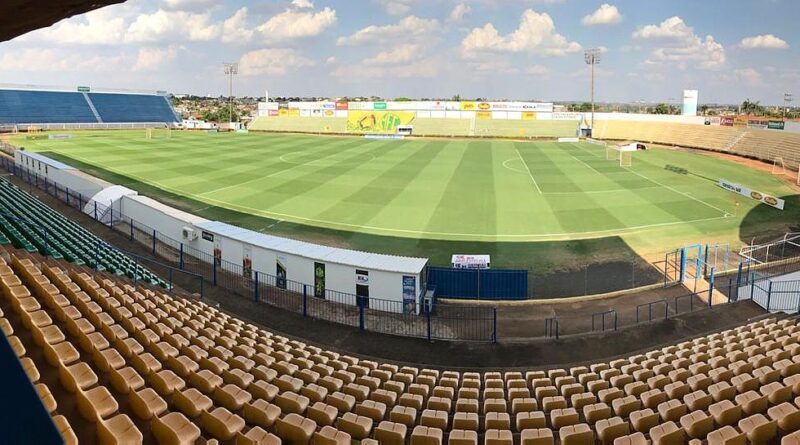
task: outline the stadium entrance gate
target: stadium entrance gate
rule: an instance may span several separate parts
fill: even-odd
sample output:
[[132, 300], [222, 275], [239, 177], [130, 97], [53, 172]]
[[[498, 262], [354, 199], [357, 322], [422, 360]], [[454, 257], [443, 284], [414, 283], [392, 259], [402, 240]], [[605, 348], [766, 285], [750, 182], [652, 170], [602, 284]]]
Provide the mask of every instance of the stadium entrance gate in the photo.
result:
[[723, 270], [727, 270], [730, 257], [730, 250], [728, 245], [706, 245], [694, 244], [669, 252], [665, 255], [664, 282], [665, 287], [681, 284], [685, 284], [688, 280], [692, 280], [693, 291], [697, 292], [698, 280], [708, 280], [712, 288], [716, 269], [721, 265]]

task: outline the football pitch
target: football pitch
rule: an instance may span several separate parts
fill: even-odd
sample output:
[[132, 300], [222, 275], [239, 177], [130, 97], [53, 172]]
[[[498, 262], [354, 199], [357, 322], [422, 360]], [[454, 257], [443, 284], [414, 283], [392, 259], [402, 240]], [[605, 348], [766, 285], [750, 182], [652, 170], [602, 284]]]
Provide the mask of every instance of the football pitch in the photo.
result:
[[[16, 144], [42, 152], [111, 181], [178, 205], [195, 213], [264, 231], [366, 250], [398, 254], [446, 258], [445, 252], [429, 248], [437, 241], [454, 242], [468, 253], [483, 253], [491, 243], [529, 245], [540, 242], [587, 241], [616, 236], [639, 253], [659, 252], [685, 244], [714, 241], [738, 242], [747, 223], [753, 231], [782, 230], [799, 216], [796, 200], [790, 200], [785, 211], [759, 206], [758, 218], [747, 218], [759, 203], [716, 186], [721, 178], [783, 198], [797, 193], [775, 176], [729, 161], [679, 150], [660, 148], [634, 152], [630, 168], [606, 158], [605, 148], [595, 144], [493, 140], [425, 139], [389, 140], [280, 134], [172, 132], [168, 139], [162, 134], [146, 140], [144, 131], [78, 132], [68, 140], [18, 140]], [[522, 265], [526, 262], [511, 257], [498, 259], [507, 265]]]

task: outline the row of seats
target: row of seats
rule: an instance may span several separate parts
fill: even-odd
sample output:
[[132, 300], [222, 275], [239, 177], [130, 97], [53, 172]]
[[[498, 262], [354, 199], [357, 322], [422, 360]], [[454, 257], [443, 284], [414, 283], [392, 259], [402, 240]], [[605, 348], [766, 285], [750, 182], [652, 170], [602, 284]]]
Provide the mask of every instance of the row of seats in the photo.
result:
[[149, 94], [101, 93], [83, 93], [77, 92], [0, 89], [0, 124], [31, 124], [78, 123], [178, 122], [178, 118], [168, 100], [165, 96]]
[[[355, 440], [365, 444], [556, 444], [576, 445], [646, 443], [672, 445], [698, 439], [712, 444], [766, 443], [778, 437], [790, 442], [800, 425], [800, 330], [794, 319], [766, 320], [610, 362], [546, 371], [464, 372], [423, 369], [359, 359], [275, 335], [195, 300], [179, 298], [77, 270], [70, 266], [51, 267], [13, 256], [10, 267], [0, 267], [3, 296], [40, 341], [50, 366], [57, 366], [65, 388], [76, 393], [83, 416], [98, 423], [98, 436], [134, 435], [132, 423], [142, 436], [151, 434], [164, 443], [188, 443], [200, 439], [296, 443], [345, 444]], [[124, 400], [130, 405], [130, 414], [118, 412]], [[98, 384], [100, 374], [108, 379], [109, 387]], [[127, 422], [122, 415], [145, 423]]]
[[786, 167], [793, 170], [797, 171], [800, 166], [800, 134], [783, 131], [769, 130], [748, 130], [746, 134], [731, 148], [731, 152], [772, 162], [779, 157], [783, 159]]
[[100, 239], [76, 223], [66, 218], [7, 180], [0, 179], [0, 233], [4, 234], [0, 244], [12, 244], [29, 252], [38, 251], [49, 255], [56, 259], [66, 259], [74, 264], [86, 265], [99, 270], [108, 270], [118, 275], [122, 275], [165, 287], [166, 283], [151, 272]]

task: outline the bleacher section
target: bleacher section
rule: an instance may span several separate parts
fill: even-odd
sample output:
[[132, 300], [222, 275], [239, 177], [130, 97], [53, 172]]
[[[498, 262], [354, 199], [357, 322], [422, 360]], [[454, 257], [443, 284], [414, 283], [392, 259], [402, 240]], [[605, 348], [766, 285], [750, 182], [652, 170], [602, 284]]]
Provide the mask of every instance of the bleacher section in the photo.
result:
[[[107, 123], [169, 123], [179, 121], [168, 100], [164, 96], [155, 94], [109, 93], [89, 93], [58, 91], [0, 89], [0, 125], [35, 124], [75, 124], [86, 123], [90, 124]], [[93, 107], [99, 114], [94, 114]]]
[[[95, 427], [97, 439], [104, 443], [196, 443], [201, 438], [244, 443], [352, 444], [424, 445], [518, 445], [678, 445], [686, 443], [737, 444], [799, 443], [800, 431], [800, 328], [794, 319], [764, 320], [616, 360], [547, 371], [463, 372], [403, 366], [361, 359], [284, 338], [222, 312], [202, 302], [128, 284], [113, 278], [85, 273], [66, 263], [55, 266], [44, 265], [22, 251], [11, 251], [0, 264], [2, 326], [68, 443], [76, 443], [76, 432]], [[60, 411], [63, 405], [52, 385], [63, 387], [77, 402], [78, 414]], [[59, 377], [42, 386], [42, 371], [58, 372]]]
[[712, 150], [742, 155], [771, 162], [778, 156], [783, 158], [787, 167], [796, 170], [800, 165], [800, 134], [785, 131], [710, 125], [702, 125], [656, 122], [618, 121], [597, 121], [593, 136], [599, 139], [630, 140]]
[[170, 105], [164, 96], [152, 95], [97, 93], [89, 93], [88, 96], [99, 114], [103, 122], [174, 122], [178, 120]]
[[0, 90], [0, 124], [41, 123], [72, 123], [97, 122], [95, 117], [84, 97], [78, 93], [17, 90]]
[[152, 284], [166, 286], [164, 282], [155, 275], [74, 222], [61, 215], [6, 180], [0, 180], [0, 244], [10, 245], [31, 252], [45, 253], [55, 259], [64, 259], [79, 265], [86, 265], [98, 270], [106, 270], [118, 275], [123, 275]]

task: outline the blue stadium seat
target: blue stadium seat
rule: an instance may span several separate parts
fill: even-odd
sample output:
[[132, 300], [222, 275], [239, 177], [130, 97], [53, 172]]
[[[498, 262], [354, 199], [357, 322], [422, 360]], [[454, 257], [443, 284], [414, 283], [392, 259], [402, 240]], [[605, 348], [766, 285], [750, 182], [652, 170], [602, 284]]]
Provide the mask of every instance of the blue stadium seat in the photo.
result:
[[99, 93], [89, 93], [90, 98], [103, 122], [110, 123], [137, 122], [176, 122], [177, 118], [165, 97], [156, 95], [150, 95]]
[[0, 90], [0, 123], [12, 124], [29, 123], [96, 123], [97, 121], [85, 97], [81, 93], [42, 91], [10, 90]]

